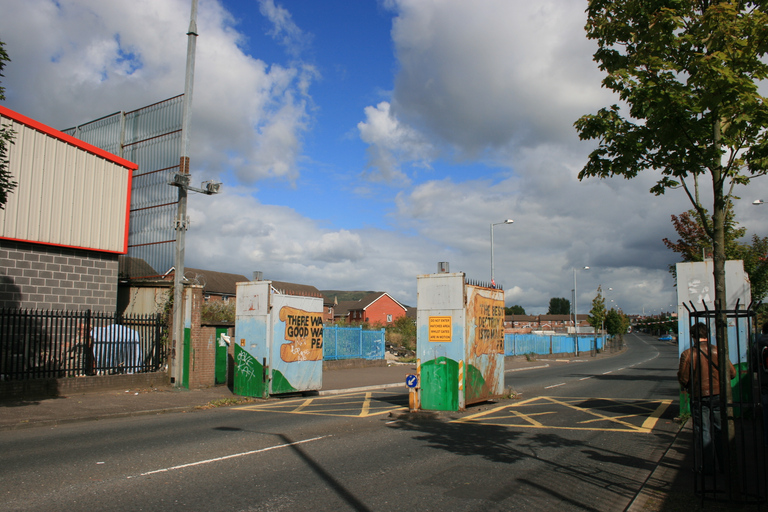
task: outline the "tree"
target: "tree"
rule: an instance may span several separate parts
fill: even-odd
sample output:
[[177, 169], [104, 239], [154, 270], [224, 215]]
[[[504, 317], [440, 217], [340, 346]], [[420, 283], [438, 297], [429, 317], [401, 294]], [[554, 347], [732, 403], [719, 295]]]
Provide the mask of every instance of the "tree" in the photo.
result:
[[[703, 261], [705, 257], [712, 257], [712, 241], [705, 229], [698, 211], [691, 209], [678, 216], [671, 215], [673, 225], [680, 238], [675, 243], [666, 238], [662, 240], [666, 247], [681, 254], [683, 261], [688, 262]], [[725, 247], [725, 255], [727, 259], [737, 258], [739, 251], [738, 239], [744, 236], [746, 232], [745, 228], [739, 227], [733, 216], [733, 202], [728, 201], [725, 216], [725, 231], [724, 235]], [[674, 265], [670, 269], [674, 271]]]
[[565, 298], [551, 298], [550, 300], [548, 312], [547, 314], [554, 315], [566, 315], [570, 314], [570, 301]]
[[[659, 177], [651, 192], [658, 195], [671, 188], [682, 188], [700, 217], [703, 229], [712, 241], [715, 291], [715, 327], [720, 367], [725, 367], [729, 358], [726, 327], [725, 238], [725, 213], [735, 185], [747, 185], [753, 177], [765, 175], [768, 169], [768, 106], [756, 85], [768, 77], [768, 15], [762, 1], [665, 0], [591, 0], [587, 9], [587, 37], [599, 43], [594, 58], [606, 75], [602, 85], [615, 92], [628, 107], [627, 118], [618, 105], [602, 109], [596, 114], [583, 116], [575, 124], [581, 139], [599, 141], [578, 178], [622, 176], [629, 179], [646, 170], [658, 171]], [[701, 200], [697, 179], [708, 176], [712, 183], [711, 218]], [[721, 386], [731, 403], [731, 390], [723, 376]], [[733, 422], [728, 420], [729, 440], [733, 440]]]
[[606, 314], [605, 303], [605, 299], [602, 293], [601, 284], [597, 290], [597, 294], [592, 303], [592, 307], [589, 314], [588, 323], [594, 328], [596, 332], [599, 332], [603, 326]]
[[505, 307], [505, 314], [508, 315], [526, 315], [526, 313], [523, 307], [518, 305], [515, 305], [511, 307]]
[[608, 334], [612, 336], [618, 336], [620, 340], [623, 340], [623, 334], [627, 332], [630, 324], [629, 318], [621, 312], [613, 308], [606, 313], [605, 322], [605, 327]]
[[[9, 167], [8, 154], [10, 144], [13, 144], [13, 139], [14, 133], [10, 126], [0, 124], [0, 209], [4, 209], [8, 196], [17, 185], [12, 179]], [[10, 59], [4, 47], [4, 43], [0, 40], [0, 77], [4, 76], [2, 72], [6, 64]], [[0, 100], [5, 100], [4, 87], [0, 86]]]

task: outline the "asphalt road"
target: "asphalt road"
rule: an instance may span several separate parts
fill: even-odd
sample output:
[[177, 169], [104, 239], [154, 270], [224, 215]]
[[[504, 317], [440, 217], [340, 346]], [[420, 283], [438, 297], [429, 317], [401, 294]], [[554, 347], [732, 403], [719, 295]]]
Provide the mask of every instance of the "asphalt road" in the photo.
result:
[[289, 511], [388, 510], [625, 510], [672, 440], [677, 425], [670, 420], [677, 413], [675, 378], [677, 349], [648, 337], [629, 335], [629, 351], [611, 358], [566, 364], [551, 362], [549, 367], [507, 373], [507, 383], [521, 393], [518, 399], [482, 404], [460, 414], [402, 414], [407, 398], [398, 391], [360, 393], [330, 397], [305, 397], [197, 412], [117, 419], [0, 433], [0, 510], [70, 511], [93, 510]]

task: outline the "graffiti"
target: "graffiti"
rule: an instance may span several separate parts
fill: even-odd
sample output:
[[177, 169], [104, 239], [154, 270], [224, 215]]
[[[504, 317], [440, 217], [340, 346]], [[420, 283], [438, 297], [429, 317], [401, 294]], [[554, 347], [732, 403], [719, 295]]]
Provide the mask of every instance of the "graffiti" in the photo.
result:
[[253, 358], [246, 352], [240, 350], [236, 358], [236, 362], [239, 374], [248, 381], [252, 379], [256, 376], [253, 365]]
[[710, 289], [708, 285], [699, 279], [693, 278], [688, 284], [688, 292], [690, 297], [697, 297], [694, 303], [701, 304], [711, 304], [712, 302], [710, 295]]
[[288, 343], [281, 345], [280, 350], [281, 359], [286, 362], [309, 361], [321, 361], [323, 354], [323, 336], [322, 313], [309, 312], [295, 308], [285, 306], [280, 309], [279, 317], [280, 321], [285, 322], [285, 339]]

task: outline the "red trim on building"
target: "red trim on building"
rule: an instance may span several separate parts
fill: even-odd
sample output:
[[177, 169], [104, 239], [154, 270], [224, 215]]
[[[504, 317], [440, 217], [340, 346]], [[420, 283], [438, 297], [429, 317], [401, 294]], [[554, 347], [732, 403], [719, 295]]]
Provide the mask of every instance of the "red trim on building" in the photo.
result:
[[121, 250], [114, 250], [99, 249], [91, 247], [87, 247], [53, 243], [13, 238], [0, 236], [0, 240], [6, 240], [33, 244], [38, 245], [44, 245], [49, 246], [70, 248], [89, 251], [123, 255], [127, 253], [127, 247], [125, 247]]
[[134, 163], [89, 144], [83, 141], [59, 131], [7, 108], [0, 105], [0, 114], [60, 140], [115, 163], [132, 170], [138, 169], [138, 164]]

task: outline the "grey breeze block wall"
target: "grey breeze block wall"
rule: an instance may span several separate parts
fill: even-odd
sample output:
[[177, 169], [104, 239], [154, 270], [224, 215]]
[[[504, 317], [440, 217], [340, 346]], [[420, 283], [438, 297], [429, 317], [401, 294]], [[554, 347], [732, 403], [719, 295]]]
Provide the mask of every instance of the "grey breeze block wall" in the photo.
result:
[[118, 255], [114, 254], [0, 239], [0, 308], [54, 310], [63, 310], [111, 312], [116, 311], [118, 274]]

